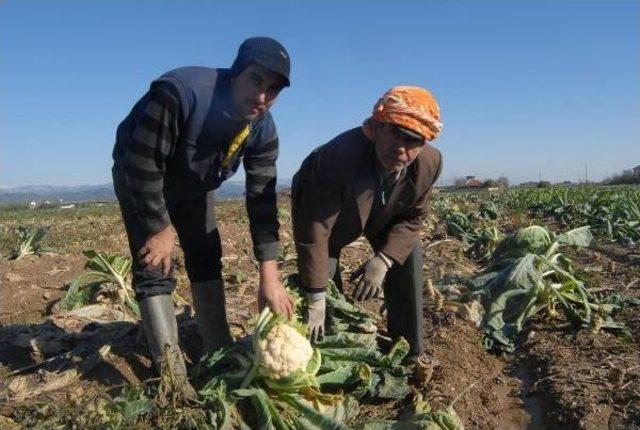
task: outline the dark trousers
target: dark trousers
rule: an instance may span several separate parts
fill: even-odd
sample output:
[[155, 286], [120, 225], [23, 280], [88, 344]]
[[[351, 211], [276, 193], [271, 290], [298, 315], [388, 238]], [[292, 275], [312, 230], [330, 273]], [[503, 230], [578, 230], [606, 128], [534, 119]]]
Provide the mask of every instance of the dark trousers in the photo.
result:
[[[404, 264], [400, 265], [396, 263], [387, 273], [384, 283], [384, 300], [387, 311], [387, 330], [391, 338], [395, 339], [402, 336], [409, 342], [411, 355], [423, 353], [422, 330], [422, 292], [424, 283], [422, 274], [423, 262], [422, 248], [418, 242]], [[339, 260], [339, 252], [335, 252], [330, 255], [329, 271], [329, 277], [333, 279], [341, 292], [342, 284]]]
[[[169, 216], [178, 236], [184, 255], [187, 274], [191, 282], [203, 282], [222, 278], [222, 266], [221, 261], [222, 251], [220, 235], [216, 223], [214, 204], [214, 192], [210, 191], [199, 196], [173, 204], [167, 205]], [[147, 240], [147, 233], [140, 221], [140, 217], [131, 201], [123, 179], [120, 175], [114, 172], [113, 176], [116, 195], [118, 199], [129, 243], [130, 250], [133, 261], [132, 268], [132, 284], [138, 300], [151, 296], [163, 294], [171, 294], [176, 284], [173, 268], [168, 276], [164, 276], [160, 267], [141, 266], [138, 260], [137, 254]]]

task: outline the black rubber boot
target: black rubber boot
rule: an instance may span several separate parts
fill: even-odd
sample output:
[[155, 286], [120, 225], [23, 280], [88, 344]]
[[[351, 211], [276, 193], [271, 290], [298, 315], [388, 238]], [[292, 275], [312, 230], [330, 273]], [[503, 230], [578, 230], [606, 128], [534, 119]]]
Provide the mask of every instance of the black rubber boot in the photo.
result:
[[207, 354], [217, 350], [222, 347], [233, 345], [233, 340], [230, 331], [226, 316], [224, 288], [222, 280], [217, 279], [209, 281], [192, 283], [191, 288], [198, 331], [203, 342], [203, 354]]

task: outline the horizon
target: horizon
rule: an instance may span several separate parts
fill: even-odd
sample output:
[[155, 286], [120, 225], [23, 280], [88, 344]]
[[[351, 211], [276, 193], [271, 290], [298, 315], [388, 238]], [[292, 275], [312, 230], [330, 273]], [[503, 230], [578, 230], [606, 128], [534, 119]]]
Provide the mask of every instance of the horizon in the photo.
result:
[[[378, 97], [391, 86], [409, 83], [423, 86], [434, 92], [442, 111], [444, 133], [433, 145], [443, 153], [445, 167], [437, 186], [451, 185], [456, 178], [471, 175], [484, 179], [506, 176], [513, 185], [536, 180], [584, 182], [585, 165], [592, 183], [640, 165], [640, 2], [465, 2], [422, 2], [402, 1], [297, 3], [285, 1], [265, 3], [249, 1], [211, 3], [192, 1], [134, 2], [23, 1], [12, 0], [0, 3], [0, 48], [5, 61], [0, 71], [0, 189], [28, 186], [90, 186], [110, 183], [111, 154], [116, 128], [155, 77], [173, 68], [188, 65], [229, 67], [242, 40], [261, 33], [280, 40], [292, 55], [292, 87], [284, 90], [272, 110], [280, 138], [279, 181], [291, 178], [308, 152], [345, 130], [362, 124]], [[241, 171], [230, 180], [243, 182], [245, 175]]]
[[[19, 190], [29, 188], [81, 188], [85, 187], [89, 188], [106, 187], [104, 186], [112, 187], [113, 183], [112, 181], [110, 182], [88, 184], [58, 185], [36, 184], [30, 184], [15, 186], [6, 186], [0, 185], [0, 191], [15, 190]], [[576, 181], [564, 180], [555, 182], [549, 181], [553, 185], [558, 185], [567, 184], [579, 186], [604, 185], [601, 181], [596, 181], [582, 182]], [[514, 183], [510, 183], [509, 187], [523, 186], [537, 184], [541, 181], [535, 180], [527, 181]], [[221, 187], [228, 185], [245, 185], [245, 180], [227, 180], [222, 183]], [[434, 188], [439, 188], [456, 187], [455, 183], [445, 184], [438, 181], [434, 186]], [[285, 178], [279, 177], [277, 186], [282, 186], [282, 183], [290, 183], [293, 178]], [[496, 176], [492, 178], [478, 178], [480, 180], [497, 179]], [[625, 185], [615, 184], [614, 186], [627, 186]], [[464, 187], [458, 188], [465, 189]], [[544, 183], [545, 179], [542, 180]]]

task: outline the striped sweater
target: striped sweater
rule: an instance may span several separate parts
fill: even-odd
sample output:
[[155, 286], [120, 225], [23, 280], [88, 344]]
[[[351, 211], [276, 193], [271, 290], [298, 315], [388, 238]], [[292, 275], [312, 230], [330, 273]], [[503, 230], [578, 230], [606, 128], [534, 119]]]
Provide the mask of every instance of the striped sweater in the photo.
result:
[[216, 91], [220, 96], [212, 119], [215, 132], [206, 134], [204, 139], [196, 141], [197, 157], [186, 155], [192, 149], [180, 139], [180, 134], [186, 125], [178, 95], [169, 83], [160, 83], [152, 86], [150, 90], [138, 103], [119, 128], [117, 140], [113, 151], [114, 172], [124, 178], [128, 195], [139, 217], [149, 234], [158, 232], [170, 224], [167, 205], [176, 204], [182, 199], [197, 196], [216, 188], [235, 173], [242, 160], [246, 175], [246, 205], [254, 247], [254, 253], [259, 261], [274, 260], [277, 254], [279, 243], [275, 186], [277, 177], [276, 162], [278, 155], [278, 137], [270, 113], [254, 124], [250, 124], [251, 131], [240, 150], [223, 166], [231, 141], [247, 125], [231, 120], [225, 112], [225, 91]]

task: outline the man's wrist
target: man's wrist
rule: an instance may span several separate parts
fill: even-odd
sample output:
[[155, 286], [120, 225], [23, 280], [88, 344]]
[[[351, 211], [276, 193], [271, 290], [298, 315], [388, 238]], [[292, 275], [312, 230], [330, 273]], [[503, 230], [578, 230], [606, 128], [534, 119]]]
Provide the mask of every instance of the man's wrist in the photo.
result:
[[275, 260], [268, 260], [259, 262], [259, 267], [260, 285], [269, 284], [273, 282], [279, 281], [277, 264]]
[[377, 254], [382, 261], [384, 262], [387, 267], [387, 269], [390, 269], [393, 265], [393, 260], [389, 257], [384, 254], [385, 253], [379, 252]]
[[163, 226], [163, 227], [152, 230], [148, 233], [148, 238], [153, 237], [174, 237], [174, 234], [173, 229], [171, 224], [167, 224]]
[[307, 292], [306, 291], [305, 296], [308, 301], [316, 301], [325, 299], [326, 295], [325, 291], [320, 291], [318, 292]]

